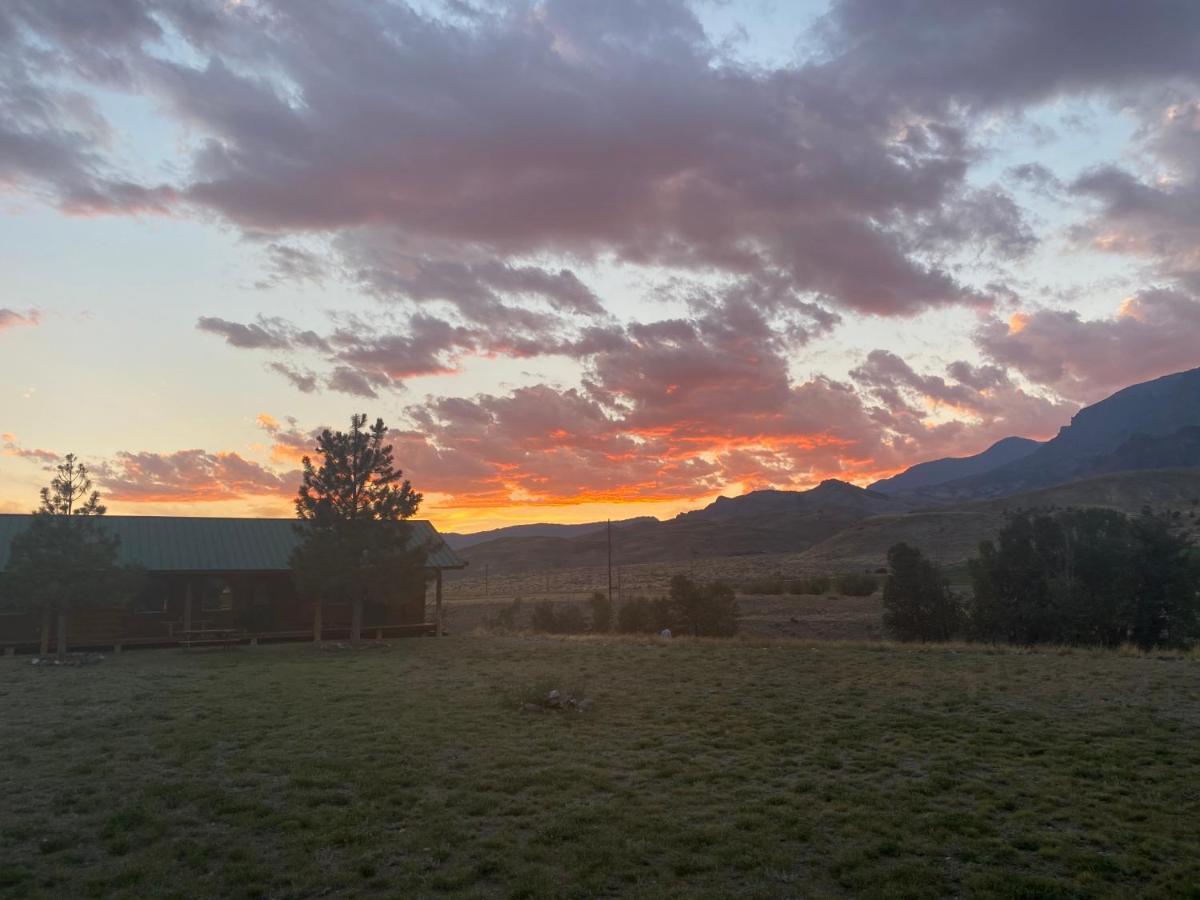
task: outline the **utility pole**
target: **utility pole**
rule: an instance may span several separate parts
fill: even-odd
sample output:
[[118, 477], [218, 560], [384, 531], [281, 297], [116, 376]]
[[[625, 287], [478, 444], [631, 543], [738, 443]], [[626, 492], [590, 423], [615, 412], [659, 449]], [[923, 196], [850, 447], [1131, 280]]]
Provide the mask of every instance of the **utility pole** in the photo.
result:
[[612, 529], [611, 518], [607, 522], [607, 557], [608, 593], [608, 600], [611, 607], [613, 600], [613, 582], [612, 559]]

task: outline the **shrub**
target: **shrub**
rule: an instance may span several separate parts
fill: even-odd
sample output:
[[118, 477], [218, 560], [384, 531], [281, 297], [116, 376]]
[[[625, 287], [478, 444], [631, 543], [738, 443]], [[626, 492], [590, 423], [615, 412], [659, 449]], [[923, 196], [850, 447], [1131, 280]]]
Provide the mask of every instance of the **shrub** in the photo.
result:
[[868, 596], [874, 593], [879, 585], [878, 579], [874, 574], [860, 573], [846, 573], [836, 577], [834, 584], [834, 589], [837, 593], [848, 596]]
[[595, 633], [606, 633], [610, 631], [612, 626], [612, 605], [607, 595], [600, 591], [593, 593], [589, 602], [591, 609], [591, 631]]
[[555, 633], [568, 634], [579, 634], [587, 631], [587, 622], [581, 607], [574, 603], [566, 603], [556, 610], [556, 624]]
[[583, 614], [579, 607], [573, 603], [557, 605], [549, 601], [543, 601], [534, 607], [531, 624], [532, 629], [536, 632], [556, 634], [577, 634], [586, 630], [586, 622]]
[[494, 627], [512, 630], [519, 626], [519, 617], [523, 608], [523, 604], [521, 598], [514, 598], [510, 605], [504, 607], [497, 611], [496, 615], [490, 624]]
[[543, 601], [534, 606], [531, 621], [531, 627], [535, 632], [552, 633], [557, 630], [557, 619], [553, 603], [549, 601]]
[[757, 595], [780, 595], [785, 593], [786, 585], [782, 578], [775, 578], [773, 579], [757, 579], [745, 582], [742, 586], [742, 592], [746, 594]]
[[820, 595], [828, 593], [830, 589], [830, 579], [825, 576], [813, 576], [793, 580], [789, 585], [789, 593], [796, 595]]
[[681, 631], [698, 636], [729, 636], [736, 633], [738, 626], [738, 609], [733, 588], [722, 581], [698, 584], [685, 575], [679, 574], [670, 579], [670, 592], [671, 610]]
[[940, 641], [949, 640], [957, 631], [961, 618], [961, 599], [950, 591], [947, 583], [940, 570], [917, 549], [905, 543], [898, 543], [888, 550], [889, 567], [883, 590], [883, 624], [889, 634], [901, 640]]
[[618, 611], [617, 620], [617, 630], [622, 633], [643, 633], [656, 632], [670, 626], [670, 617], [669, 602], [662, 598], [652, 599], [641, 597], [635, 597], [624, 603]]

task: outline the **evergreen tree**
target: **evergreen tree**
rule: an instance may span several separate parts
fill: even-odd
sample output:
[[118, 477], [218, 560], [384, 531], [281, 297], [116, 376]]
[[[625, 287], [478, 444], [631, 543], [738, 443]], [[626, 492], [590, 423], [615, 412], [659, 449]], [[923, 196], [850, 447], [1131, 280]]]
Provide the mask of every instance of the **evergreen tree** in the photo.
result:
[[69, 453], [60, 464], [50, 485], [41, 490], [41, 505], [34, 513], [30, 528], [12, 539], [3, 595], [8, 605], [42, 612], [41, 654], [48, 653], [51, 624], [57, 619], [56, 646], [60, 658], [66, 651], [69, 612], [83, 605], [109, 605], [129, 599], [138, 589], [141, 574], [133, 567], [118, 566], [119, 539], [105, 531], [100, 518], [107, 512], [91, 482], [86, 466]]
[[1143, 515], [1132, 523], [1132, 530], [1137, 549], [1133, 563], [1130, 620], [1130, 639], [1144, 650], [1156, 645], [1185, 646], [1200, 639], [1200, 561], [1190, 540], [1185, 536], [1171, 531], [1164, 519]]
[[384, 600], [397, 589], [425, 579], [426, 547], [410, 546], [410, 530], [405, 521], [417, 512], [422, 498], [394, 465], [393, 447], [385, 443], [387, 430], [381, 418], [367, 429], [365, 415], [354, 415], [349, 432], [323, 431], [317, 441], [318, 466], [307, 455], [303, 460], [303, 479], [295, 505], [303, 541], [293, 554], [291, 564], [300, 589], [313, 597], [316, 605], [316, 635], [319, 640], [322, 604], [330, 597], [345, 597], [352, 603], [351, 641], [360, 641], [364, 606], [369, 598]]
[[1115, 646], [1130, 640], [1147, 649], [1157, 644], [1184, 645], [1200, 637], [1200, 576], [1189, 540], [1171, 530], [1169, 518], [1156, 516], [1147, 508], [1136, 520], [1114, 510], [1089, 508], [1013, 514], [994, 542], [983, 542], [979, 556], [969, 562], [974, 591], [970, 612], [971, 632], [976, 638], [1026, 644], [1044, 642]]
[[891, 547], [888, 553], [889, 568], [883, 591], [883, 624], [888, 633], [900, 640], [941, 641], [950, 640], [958, 630], [961, 617], [961, 599], [952, 592], [937, 566], [914, 547], [902, 542]]

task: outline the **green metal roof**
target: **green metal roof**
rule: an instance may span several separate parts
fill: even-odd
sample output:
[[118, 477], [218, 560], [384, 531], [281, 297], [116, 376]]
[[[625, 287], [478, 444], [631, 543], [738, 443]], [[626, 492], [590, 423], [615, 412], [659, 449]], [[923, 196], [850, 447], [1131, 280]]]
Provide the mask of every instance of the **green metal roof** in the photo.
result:
[[[289, 556], [300, 540], [294, 519], [174, 517], [105, 515], [102, 520], [108, 532], [120, 538], [120, 561], [136, 563], [151, 572], [254, 571], [289, 570]], [[427, 520], [410, 520], [410, 544], [426, 543], [429, 548], [427, 565], [431, 568], [452, 569], [465, 567], [466, 563], [451, 550]], [[11, 538], [29, 527], [31, 515], [0, 514], [0, 571], [7, 567]]]

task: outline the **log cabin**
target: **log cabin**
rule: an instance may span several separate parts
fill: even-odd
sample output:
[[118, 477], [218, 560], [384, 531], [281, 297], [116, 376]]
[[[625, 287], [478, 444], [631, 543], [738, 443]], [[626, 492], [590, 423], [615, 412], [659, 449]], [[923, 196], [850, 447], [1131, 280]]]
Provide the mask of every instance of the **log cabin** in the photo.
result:
[[[289, 566], [290, 555], [301, 539], [295, 519], [129, 516], [110, 515], [102, 518], [105, 529], [120, 539], [119, 562], [140, 565], [146, 572], [144, 587], [128, 605], [79, 607], [68, 618], [67, 644], [72, 650], [221, 643], [343, 639], [350, 635], [351, 603], [330, 598], [320, 605], [298, 593]], [[373, 597], [365, 604], [362, 636], [376, 638], [441, 633], [442, 571], [467, 565], [448, 547], [428, 520], [409, 520], [408, 542], [422, 544], [427, 551], [425, 580], [398, 586], [385, 597]], [[0, 603], [0, 650], [7, 652], [37, 651], [41, 640], [42, 616], [36, 611], [22, 610]], [[29, 528], [31, 515], [0, 514], [0, 573], [7, 567], [11, 538]], [[432, 617], [426, 609], [430, 584], [434, 593]]]

